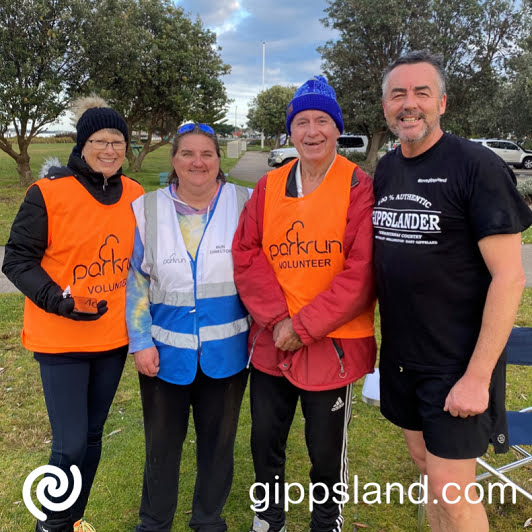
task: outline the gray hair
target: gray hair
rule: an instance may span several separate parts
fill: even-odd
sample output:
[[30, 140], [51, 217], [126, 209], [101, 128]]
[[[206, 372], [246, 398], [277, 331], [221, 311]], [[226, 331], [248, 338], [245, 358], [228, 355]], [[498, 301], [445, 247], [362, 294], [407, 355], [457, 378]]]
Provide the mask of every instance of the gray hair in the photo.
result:
[[383, 73], [382, 90], [382, 95], [384, 99], [387, 87], [387, 83], [389, 75], [395, 68], [402, 65], [406, 65], [422, 63], [427, 63], [433, 66], [438, 74], [440, 96], [442, 98], [446, 91], [445, 74], [442, 55], [438, 54], [432, 54], [427, 50], [423, 50], [421, 51], [411, 51], [401, 56], [389, 65], [386, 68]]

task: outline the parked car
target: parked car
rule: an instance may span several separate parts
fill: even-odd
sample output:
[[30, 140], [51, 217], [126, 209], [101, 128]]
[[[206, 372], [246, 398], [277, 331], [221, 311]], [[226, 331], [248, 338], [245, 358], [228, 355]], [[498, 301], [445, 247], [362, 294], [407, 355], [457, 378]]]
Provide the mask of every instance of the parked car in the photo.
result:
[[[354, 151], [364, 153], [366, 152], [368, 141], [366, 135], [354, 135], [346, 134], [339, 137], [337, 145], [338, 152], [342, 154], [349, 153]], [[299, 157], [297, 150], [293, 147], [286, 147], [272, 150], [269, 155], [268, 160], [268, 165], [271, 167], [276, 167], [281, 166]]]
[[276, 167], [281, 166], [299, 157], [297, 150], [293, 147], [287, 147], [271, 150], [268, 159], [268, 165], [271, 167]]
[[524, 149], [514, 142], [506, 140], [496, 139], [469, 139], [475, 142], [480, 143], [494, 152], [498, 155], [508, 164], [518, 168], [532, 169], [532, 151]]
[[401, 141], [400, 140], [396, 140], [394, 141], [389, 143], [389, 146], [388, 151], [391, 151], [396, 149], [397, 148], [401, 145]]

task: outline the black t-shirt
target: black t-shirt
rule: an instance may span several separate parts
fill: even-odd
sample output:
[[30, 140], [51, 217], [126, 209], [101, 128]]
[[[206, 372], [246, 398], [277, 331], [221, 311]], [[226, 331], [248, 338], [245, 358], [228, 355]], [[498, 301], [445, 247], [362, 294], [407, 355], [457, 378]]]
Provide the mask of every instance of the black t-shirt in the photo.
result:
[[519, 233], [532, 224], [532, 212], [520, 196], [515, 186], [513, 173], [497, 155], [480, 145], [449, 134], [445, 134], [432, 148], [415, 158], [404, 158], [399, 148], [383, 157], [377, 168], [374, 181], [375, 203], [373, 218], [375, 233], [375, 262], [382, 331], [381, 364], [391, 360], [411, 368], [463, 370], [471, 357], [480, 329], [483, 309], [491, 277], [478, 247], [478, 240], [490, 235]]

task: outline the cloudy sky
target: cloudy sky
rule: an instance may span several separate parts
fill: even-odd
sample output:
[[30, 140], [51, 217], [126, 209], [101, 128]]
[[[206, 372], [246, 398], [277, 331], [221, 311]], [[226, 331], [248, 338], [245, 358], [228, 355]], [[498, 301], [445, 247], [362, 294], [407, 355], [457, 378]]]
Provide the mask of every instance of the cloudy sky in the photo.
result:
[[[247, 123], [248, 104], [262, 89], [263, 55], [263, 42], [265, 42], [265, 62], [264, 85], [265, 89], [277, 84], [298, 86], [316, 74], [321, 74], [321, 59], [316, 49], [328, 41], [337, 39], [337, 33], [320, 22], [325, 16], [324, 10], [328, 5], [327, 0], [173, 0], [194, 19], [199, 15], [204, 26], [216, 33], [223, 61], [231, 66], [231, 74], [223, 77], [228, 96], [233, 101], [228, 107], [227, 122], [235, 125], [235, 110], [237, 126]], [[55, 127], [72, 130], [70, 115], [62, 117]]]
[[328, 5], [326, 0], [175, 0], [193, 19], [198, 15], [205, 26], [216, 33], [218, 45], [222, 47], [221, 55], [224, 62], [232, 67], [231, 74], [223, 78], [229, 98], [234, 100], [230, 105], [227, 118], [231, 124], [235, 124], [235, 107], [238, 126], [245, 124], [249, 103], [262, 88], [263, 55], [261, 43], [265, 42], [265, 66], [264, 85], [266, 89], [274, 85], [300, 85], [313, 76], [321, 73], [321, 58], [315, 49], [329, 40], [336, 38], [336, 33], [319, 22], [325, 15], [324, 10]]

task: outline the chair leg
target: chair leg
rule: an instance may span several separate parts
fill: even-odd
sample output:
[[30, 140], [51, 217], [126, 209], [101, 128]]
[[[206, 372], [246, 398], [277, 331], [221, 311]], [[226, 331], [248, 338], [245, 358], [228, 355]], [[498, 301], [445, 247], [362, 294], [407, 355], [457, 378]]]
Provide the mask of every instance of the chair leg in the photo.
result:
[[423, 480], [423, 476], [420, 474], [419, 478], [419, 482], [420, 486], [418, 492], [418, 505], [417, 528], [417, 532], [421, 532], [425, 529], [426, 513], [426, 509], [425, 505], [422, 501], [423, 496], [422, 489]]
[[418, 507], [417, 528], [417, 532], [421, 532], [425, 529], [426, 513], [426, 509], [424, 503], [420, 503]]
[[493, 475], [513, 487], [517, 491], [523, 495], [527, 498], [532, 501], [532, 494], [531, 494], [519, 486], [505, 475], [496, 469], [491, 466], [483, 460], [481, 458], [477, 458], [477, 463], [478, 463]]

